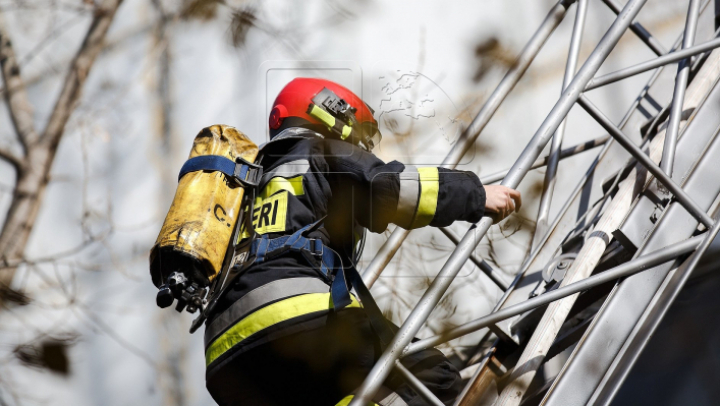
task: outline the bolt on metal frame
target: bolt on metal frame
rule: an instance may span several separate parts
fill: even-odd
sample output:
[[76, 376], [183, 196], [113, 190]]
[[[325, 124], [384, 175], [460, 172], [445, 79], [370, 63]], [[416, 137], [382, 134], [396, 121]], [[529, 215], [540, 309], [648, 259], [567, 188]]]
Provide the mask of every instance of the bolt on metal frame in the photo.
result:
[[[490, 227], [492, 220], [487, 217], [471, 227], [460, 240], [443, 230], [457, 246], [355, 395], [350, 406], [365, 405], [394, 368], [431, 404], [442, 404], [399, 361], [402, 357], [470, 333], [526, 311], [622, 277], [636, 273], [695, 251], [677, 288], [667, 299], [669, 305], [704, 251], [720, 229], [720, 224], [709, 217], [670, 177], [666, 165], [672, 166], [672, 158], [663, 160], [663, 170], [658, 166], [581, 93], [633, 75], [679, 61], [686, 61], [680, 66], [672, 103], [681, 107], [688, 76], [691, 56], [706, 52], [720, 45], [720, 39], [692, 47], [699, 11], [699, 0], [690, 0], [682, 50], [668, 54], [656, 40], [640, 24], [633, 21], [647, 0], [631, 0], [621, 9], [611, 0], [601, 0], [617, 13], [616, 19], [577, 73], [569, 80], [574, 72], [572, 60], [577, 58], [576, 47], [571, 45], [568, 60], [562, 95], [513, 166], [504, 177], [502, 184], [515, 189], [529, 170], [548, 163], [556, 166], [563, 152], [559, 146], [562, 135], [546, 159], [537, 160], [543, 149], [553, 135], [562, 134], [561, 124], [577, 101], [628, 152], [663, 185], [686, 210], [711, 231], [637, 258], [599, 274], [562, 287], [510, 307], [499, 309], [520, 276], [509, 287], [491, 314], [433, 337], [410, 343], [417, 333], [466, 261], [470, 259], [492, 278], [491, 268], [483, 266], [484, 261], [474, 257], [473, 251]], [[454, 168], [470, 148], [509, 93], [520, 79], [551, 34], [561, 21], [574, 0], [561, 0], [552, 9], [537, 31], [471, 124], [462, 135], [444, 161], [443, 166]], [[628, 29], [632, 30], [660, 58], [593, 79], [601, 65]], [[368, 286], [372, 286], [407, 236], [408, 232], [397, 227], [365, 270], [363, 277]], [[584, 11], [578, 10], [571, 44], [580, 44]], [[677, 139], [679, 120], [674, 135], [670, 134], [666, 138], [665, 151], [669, 150], [667, 138]], [[544, 195], [552, 196], [547, 190], [553, 183], [546, 181]], [[579, 8], [586, 6], [586, 0], [579, 0]], [[588, 172], [593, 170], [596, 160]]]

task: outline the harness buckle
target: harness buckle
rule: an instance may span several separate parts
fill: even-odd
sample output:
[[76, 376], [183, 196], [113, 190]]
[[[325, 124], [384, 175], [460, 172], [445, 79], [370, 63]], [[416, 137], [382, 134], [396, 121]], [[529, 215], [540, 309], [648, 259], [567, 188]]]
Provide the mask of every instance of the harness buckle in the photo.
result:
[[257, 187], [259, 184], [263, 174], [263, 169], [261, 165], [254, 164], [240, 156], [235, 159], [235, 167], [233, 172], [233, 176], [235, 180], [245, 187]]
[[310, 245], [309, 250], [313, 256], [317, 258], [322, 259], [322, 258], [324, 254], [324, 245], [321, 239], [317, 238], [312, 238], [314, 239], [310, 239]]

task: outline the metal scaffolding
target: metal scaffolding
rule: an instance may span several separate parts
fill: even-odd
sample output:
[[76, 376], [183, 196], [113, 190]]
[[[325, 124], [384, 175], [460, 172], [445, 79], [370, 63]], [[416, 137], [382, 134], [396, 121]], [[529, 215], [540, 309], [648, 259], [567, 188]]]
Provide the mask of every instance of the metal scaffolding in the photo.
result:
[[[545, 405], [609, 404], [632, 365], [720, 229], [720, 223], [714, 220], [720, 187], [713, 165], [720, 157], [720, 119], [712, 110], [720, 101], [720, 54], [715, 12], [709, 0], [690, 0], [684, 31], [669, 53], [635, 18], [648, 0], [628, 0], [622, 8], [615, 0], [601, 0], [617, 17], [587, 59], [577, 68], [589, 0], [561, 0], [556, 3], [489, 98], [442, 163], [444, 167], [455, 168], [521, 78], [573, 4], [577, 4], [561, 95], [511, 169], [482, 177], [483, 183], [500, 182], [515, 189], [531, 169], [547, 166], [532, 249], [514, 281], [508, 285], [474, 252], [493, 222], [487, 216], [460, 237], [447, 229], [441, 230], [457, 246], [399, 330], [351, 401], [350, 406], [366, 405], [394, 368], [429, 404], [444, 404], [400, 363], [403, 357], [489, 327], [497, 335], [486, 335], [482, 354], [474, 358], [476, 370], [455, 405], [487, 404], [516, 405], [535, 397]], [[490, 314], [435, 336], [412, 342], [459, 272], [469, 259], [505, 293]], [[656, 70], [619, 125], [614, 123], [587, 98], [586, 92], [650, 70]], [[602, 149], [552, 223], [548, 216], [560, 160], [597, 147]], [[628, 29], [659, 57], [600, 77], [596, 73]], [[563, 150], [564, 119], [576, 103], [607, 131], [608, 135]], [[397, 227], [362, 274], [367, 287], [372, 286], [410, 233]], [[568, 347], [574, 351], [559, 374], [530, 393], [531, 384], [544, 359]], [[614, 175], [603, 187], [603, 195], [594, 205], [585, 208], [579, 218], [570, 209], [579, 206], [580, 195], [600, 170]], [[559, 278], [555, 272], [544, 273], [545, 292], [533, 297], [520, 281], [535, 277], [550, 264], [564, 263]], [[601, 299], [603, 307], [572, 328], [566, 325], [568, 318]], [[631, 290], [643, 305], [617, 316]], [[617, 344], [600, 355], [592, 349], [613, 337]], [[504, 369], [501, 391], [488, 389], [500, 376], [489, 367]], [[602, 320], [610, 320], [620, 326], [611, 332], [597, 327]], [[598, 364], [593, 372], [580, 370], [585, 362]], [[539, 156], [552, 138], [550, 153], [544, 157]], [[557, 261], [558, 246], [566, 256], [567, 261]], [[642, 279], [631, 276], [641, 272], [653, 276]], [[520, 327], [513, 329], [507, 323], [512, 317]], [[678, 62], [677, 71], [664, 68]], [[610, 294], [608, 285], [617, 286]]]

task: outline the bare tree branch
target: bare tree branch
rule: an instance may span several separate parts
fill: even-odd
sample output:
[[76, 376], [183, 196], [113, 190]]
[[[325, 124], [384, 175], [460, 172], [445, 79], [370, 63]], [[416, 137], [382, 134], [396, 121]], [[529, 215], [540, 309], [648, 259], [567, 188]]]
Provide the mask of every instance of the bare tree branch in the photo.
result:
[[97, 56], [101, 51], [105, 37], [118, 7], [122, 0], [107, 0], [96, 10], [95, 15], [88, 32], [76, 56], [72, 62], [62, 90], [53, 110], [41, 140], [52, 150], [53, 155], [63, 133], [64, 128], [81, 95], [81, 91], [90, 70]]
[[7, 31], [4, 20], [0, 15], [0, 64], [5, 85], [5, 90], [4, 95], [7, 102], [11, 118], [18, 137], [18, 138], [26, 151], [29, 144], [34, 143], [38, 138], [33, 121], [33, 108], [28, 99], [26, 89], [20, 74], [20, 71], [10, 37]]
[[16, 154], [8, 150], [0, 148], [0, 159], [7, 161], [9, 163], [15, 167], [16, 171], [20, 171], [23, 165], [22, 157], [20, 157]]
[[[181, 12], [169, 13], [163, 18], [148, 24], [135, 28], [129, 30], [106, 41], [101, 51], [101, 55], [106, 54], [123, 46], [130, 42], [141, 40], [144, 36], [153, 31], [157, 31], [160, 25], [177, 19]], [[47, 62], [45, 68], [35, 73], [30, 77], [25, 77], [24, 83], [27, 88], [31, 88], [35, 85], [53, 77], [68, 64], [71, 60], [62, 57], [52, 63]], [[0, 94], [5, 93], [5, 88], [0, 86]]]
[[[105, 0], [103, 4], [97, 8], [86, 36], [70, 67], [58, 99], [51, 114], [46, 128], [41, 138], [23, 136], [27, 143], [26, 157], [25, 162], [32, 162], [20, 172], [12, 200], [0, 236], [0, 262], [9, 263], [22, 257], [42, 202], [45, 191], [50, 179], [50, 173], [57, 149], [70, 116], [80, 99], [82, 89], [91, 68], [103, 45], [104, 40], [121, 0]], [[3, 74], [7, 91], [5, 93], [14, 116], [18, 116], [31, 122], [32, 115], [27, 113], [30, 106], [19, 76], [19, 69], [4, 26], [0, 23], [0, 49]], [[16, 272], [17, 267], [11, 266], [0, 271], [0, 287], [10, 285]], [[16, 126], [17, 131], [28, 131], [25, 121]]]

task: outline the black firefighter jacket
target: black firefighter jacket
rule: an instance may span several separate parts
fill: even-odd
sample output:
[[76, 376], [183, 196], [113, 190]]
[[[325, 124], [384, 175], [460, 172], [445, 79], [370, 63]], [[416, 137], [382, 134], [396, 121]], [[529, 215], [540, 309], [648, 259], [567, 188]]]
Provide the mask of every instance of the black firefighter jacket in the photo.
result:
[[[376, 233], [384, 232], [390, 222], [408, 230], [428, 226], [448, 226], [458, 220], [476, 223], [483, 217], [486, 197], [480, 180], [474, 173], [437, 167], [414, 167], [395, 161], [385, 163], [372, 154], [345, 141], [324, 138], [315, 132], [299, 128], [290, 128], [279, 134], [261, 149], [264, 174], [257, 190], [252, 220], [256, 233], [274, 238], [289, 235], [305, 226], [320, 221], [320, 225], [306, 236], [321, 239], [324, 244], [339, 253], [344, 262], [351, 260], [364, 228]], [[252, 266], [242, 275], [210, 316], [205, 334], [206, 360], [208, 367], [236, 353], [244, 352], [262, 343], [298, 331], [314, 328], [313, 321], [332, 310], [329, 286], [320, 273], [300, 255], [289, 253]], [[354, 300], [350, 307], [361, 307]]]

